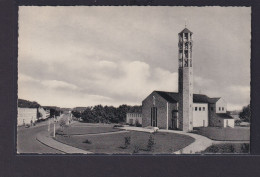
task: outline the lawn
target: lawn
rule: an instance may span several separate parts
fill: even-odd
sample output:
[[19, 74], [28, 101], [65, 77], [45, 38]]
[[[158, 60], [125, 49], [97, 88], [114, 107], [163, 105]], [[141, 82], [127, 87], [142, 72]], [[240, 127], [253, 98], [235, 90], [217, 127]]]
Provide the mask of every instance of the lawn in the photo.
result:
[[237, 127], [233, 128], [211, 127], [197, 127], [199, 128], [194, 128], [193, 134], [194, 133], [199, 134], [207, 137], [213, 140], [226, 141], [249, 141], [250, 139], [250, 128], [248, 127]]
[[247, 143], [223, 143], [221, 144], [216, 144], [209, 147], [204, 151], [200, 153], [249, 153], [249, 144]]
[[[129, 132], [120, 132], [112, 134], [102, 135], [93, 135], [71, 136], [57, 135], [55, 139], [63, 143], [82, 149], [96, 153], [115, 154], [130, 154], [134, 152], [140, 154], [163, 154], [161, 153], [167, 154], [172, 153], [185, 147], [194, 142], [194, 138], [187, 136], [178, 134], [170, 133], [163, 133], [159, 132], [154, 134], [143, 132], [131, 131]], [[89, 128], [88, 132], [94, 132], [96, 131], [103, 132], [106, 130], [101, 127], [97, 128], [98, 127], [87, 127]], [[152, 146], [152, 150], [148, 150], [148, 140], [151, 136], [154, 140], [154, 145]], [[130, 143], [126, 148], [125, 144], [125, 137], [130, 137]], [[100, 131], [103, 129], [104, 131]]]

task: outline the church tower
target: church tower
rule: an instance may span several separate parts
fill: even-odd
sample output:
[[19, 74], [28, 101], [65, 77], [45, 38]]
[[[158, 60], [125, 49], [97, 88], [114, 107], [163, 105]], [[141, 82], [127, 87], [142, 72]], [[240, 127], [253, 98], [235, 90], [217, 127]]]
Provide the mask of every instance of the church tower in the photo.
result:
[[193, 78], [192, 57], [192, 32], [186, 28], [183, 30], [178, 34], [179, 38], [179, 43], [178, 47], [179, 49], [178, 53], [179, 65], [179, 70], [178, 89], [179, 93], [178, 118], [179, 116], [178, 125], [179, 129], [186, 132], [193, 130]]

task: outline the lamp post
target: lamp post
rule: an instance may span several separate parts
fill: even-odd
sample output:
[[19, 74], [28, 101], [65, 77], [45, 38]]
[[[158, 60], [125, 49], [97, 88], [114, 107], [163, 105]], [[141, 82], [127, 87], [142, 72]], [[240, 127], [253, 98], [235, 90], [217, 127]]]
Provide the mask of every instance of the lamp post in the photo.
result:
[[50, 117], [48, 120], [48, 131], [50, 131]]
[[54, 122], [54, 127], [53, 136], [55, 139], [55, 124]]

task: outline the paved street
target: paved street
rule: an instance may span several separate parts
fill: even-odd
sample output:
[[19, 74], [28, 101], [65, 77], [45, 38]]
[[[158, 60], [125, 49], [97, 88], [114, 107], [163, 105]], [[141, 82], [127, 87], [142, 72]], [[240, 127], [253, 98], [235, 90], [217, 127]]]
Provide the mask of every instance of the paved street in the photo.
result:
[[47, 131], [48, 127], [48, 123], [47, 121], [39, 124], [34, 127], [27, 128], [21, 127], [18, 128], [17, 133], [17, 149], [18, 153], [61, 153], [60, 151], [53, 149], [41, 143], [36, 139], [36, 135], [41, 132], [46, 131]]

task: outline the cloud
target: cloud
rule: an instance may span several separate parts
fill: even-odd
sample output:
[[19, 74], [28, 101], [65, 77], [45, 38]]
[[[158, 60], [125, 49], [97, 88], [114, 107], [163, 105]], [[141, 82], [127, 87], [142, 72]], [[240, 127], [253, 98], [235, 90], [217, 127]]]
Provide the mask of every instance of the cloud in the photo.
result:
[[130, 104], [140, 104], [143, 99], [154, 90], [177, 91], [178, 87], [178, 34], [184, 27], [184, 17], [189, 19], [189, 29], [194, 32], [193, 37], [194, 44], [193, 51], [194, 81], [194, 91], [204, 93], [210, 96], [222, 96], [231, 104], [241, 106], [249, 101], [250, 83], [250, 37], [251, 26], [250, 21], [251, 9], [244, 7], [112, 7], [35, 7], [24, 6], [19, 8], [19, 37], [18, 41], [19, 97], [27, 96], [40, 102], [47, 103], [48, 94], [51, 95], [53, 104], [62, 105], [91, 105], [100, 103], [105, 104], [116, 105], [125, 103]]
[[63, 81], [53, 80], [45, 80], [40, 82], [46, 87], [53, 89], [63, 89], [61, 88], [76, 90], [78, 87], [74, 85]]
[[25, 82], [36, 82], [38, 81], [30, 76], [23, 74], [19, 74], [18, 79], [18, 80], [20, 83]]

